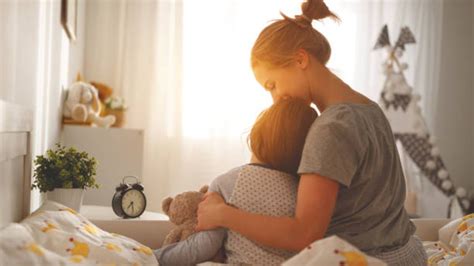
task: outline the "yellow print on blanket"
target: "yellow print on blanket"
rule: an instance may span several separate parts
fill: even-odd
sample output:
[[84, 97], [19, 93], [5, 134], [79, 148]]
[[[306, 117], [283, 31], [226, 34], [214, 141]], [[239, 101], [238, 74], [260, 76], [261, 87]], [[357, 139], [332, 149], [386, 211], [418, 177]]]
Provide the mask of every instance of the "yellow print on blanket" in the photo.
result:
[[80, 255], [74, 255], [70, 257], [69, 260], [70, 262], [77, 263], [81, 263], [84, 259], [84, 257]]
[[33, 242], [32, 242], [23, 247], [23, 249], [25, 249], [37, 255], [38, 256], [44, 256], [44, 253], [42, 247]]
[[[459, 223], [455, 227], [455, 231], [451, 231], [451, 240], [448, 246], [441, 241], [431, 244], [423, 244], [428, 254], [428, 265], [449, 265], [449, 266], [461, 264], [462, 265], [472, 265], [472, 254], [474, 251], [471, 247], [474, 239], [474, 213], [465, 216], [453, 222]], [[445, 226], [439, 230], [451, 230]]]
[[463, 221], [458, 227], [457, 229], [457, 233], [459, 234], [467, 230], [468, 226], [467, 225], [467, 221]]
[[341, 255], [345, 257], [346, 261], [341, 261], [340, 264], [342, 266], [364, 266], [368, 265], [368, 263], [366, 257], [361, 253], [354, 251], [341, 251], [336, 249], [334, 252]]
[[461, 219], [464, 221], [471, 219], [474, 219], [474, 213], [472, 213], [470, 214], [465, 216]]
[[105, 243], [104, 245], [106, 249], [110, 251], [121, 252], [122, 250], [122, 248], [115, 244], [111, 243]]
[[92, 235], [97, 236], [98, 234], [98, 229], [94, 224], [88, 223], [83, 221], [76, 229], [80, 230], [83, 229], [88, 233]]
[[70, 208], [60, 208], [57, 210], [62, 211], [67, 211], [75, 215], [78, 215], [78, 213], [74, 210]]
[[[474, 228], [474, 217], [469, 219], [464, 219], [466, 218], [465, 216], [462, 220], [462, 222], [458, 225], [457, 230], [457, 234], [460, 234], [465, 232], [468, 230], [473, 230]], [[469, 216], [471, 216], [470, 214]]]
[[72, 237], [68, 240], [74, 244], [74, 247], [70, 249], [66, 249], [66, 251], [71, 253], [73, 255], [80, 255], [84, 257], [88, 257], [89, 253], [89, 245], [88, 247], [87, 243], [81, 242], [75, 240]]
[[43, 226], [41, 229], [41, 231], [46, 233], [47, 232], [53, 229], [58, 229], [56, 225], [52, 223], [47, 220], [44, 220], [44, 221], [46, 225], [47, 226]]
[[83, 228], [88, 232], [93, 235], [97, 235], [98, 229], [97, 231], [97, 227], [92, 224], [85, 224]]
[[145, 246], [140, 246], [137, 248], [133, 248], [133, 250], [144, 254], [147, 255], [152, 255], [152, 250], [149, 248]]

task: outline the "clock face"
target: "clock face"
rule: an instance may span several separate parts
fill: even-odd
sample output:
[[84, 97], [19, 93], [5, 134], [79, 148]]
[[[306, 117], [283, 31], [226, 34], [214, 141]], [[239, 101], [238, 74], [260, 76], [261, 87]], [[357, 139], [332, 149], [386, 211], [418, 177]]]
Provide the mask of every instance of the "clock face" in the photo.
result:
[[122, 198], [122, 208], [125, 214], [130, 217], [137, 217], [142, 214], [144, 210], [146, 205], [146, 201], [143, 193], [135, 189], [131, 189], [131, 190], [126, 191]]

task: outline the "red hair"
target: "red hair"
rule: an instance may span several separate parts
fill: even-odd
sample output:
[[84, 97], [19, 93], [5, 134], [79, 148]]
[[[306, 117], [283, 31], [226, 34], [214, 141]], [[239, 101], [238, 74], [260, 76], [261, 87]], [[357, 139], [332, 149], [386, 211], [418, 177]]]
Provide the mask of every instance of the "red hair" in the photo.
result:
[[321, 64], [325, 65], [329, 59], [331, 54], [331, 48], [329, 43], [325, 37], [318, 31], [312, 27], [311, 23], [312, 19], [321, 20], [328, 17], [337, 21], [339, 18], [329, 10], [323, 0], [308, 0], [301, 4], [302, 14], [291, 19], [282, 13], [283, 18], [272, 23], [262, 30], [254, 44], [251, 53], [251, 63], [253, 68], [259, 62], [275, 67], [284, 67], [290, 64], [293, 60], [296, 53], [299, 49], [303, 49], [316, 58]]
[[257, 159], [275, 169], [296, 175], [300, 161], [306, 136], [312, 124], [317, 117], [316, 111], [303, 101], [298, 99], [284, 99], [275, 103], [269, 108], [263, 111], [258, 117], [252, 128], [248, 139], [250, 148], [253, 154]]

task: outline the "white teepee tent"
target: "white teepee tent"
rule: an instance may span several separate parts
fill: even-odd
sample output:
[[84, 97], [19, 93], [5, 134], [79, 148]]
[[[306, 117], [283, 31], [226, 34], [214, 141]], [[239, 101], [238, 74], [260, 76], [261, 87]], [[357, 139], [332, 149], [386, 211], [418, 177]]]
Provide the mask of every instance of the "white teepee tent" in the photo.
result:
[[440, 155], [440, 151], [435, 142], [435, 138], [430, 134], [418, 104], [421, 95], [413, 94], [412, 88], [408, 84], [404, 76], [403, 71], [407, 69], [408, 65], [399, 61], [405, 49], [405, 44], [415, 43], [415, 39], [408, 27], [402, 28], [399, 38], [393, 47], [390, 43], [387, 25], [385, 25], [382, 30], [378, 38], [374, 49], [385, 48], [388, 53], [387, 59], [383, 64], [386, 80], [384, 84], [379, 103], [391, 125], [395, 140], [401, 142], [404, 151], [419, 169], [423, 176], [429, 179], [444, 195], [452, 199], [448, 212], [450, 217], [452, 210], [459, 209], [465, 214], [469, 208], [470, 202], [465, 188], [461, 187], [456, 187], [453, 183]]

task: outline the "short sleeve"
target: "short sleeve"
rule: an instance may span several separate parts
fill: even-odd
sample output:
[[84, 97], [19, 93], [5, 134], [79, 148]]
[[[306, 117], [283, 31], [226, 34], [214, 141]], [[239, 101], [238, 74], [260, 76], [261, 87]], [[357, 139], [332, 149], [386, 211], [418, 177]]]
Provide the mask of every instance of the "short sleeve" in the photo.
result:
[[232, 194], [235, 184], [235, 183], [242, 168], [242, 166], [239, 166], [234, 168], [223, 174], [222, 174], [214, 179], [211, 183], [209, 187], [209, 191], [216, 192], [220, 194], [224, 199], [227, 203], [228, 202]]
[[299, 168], [297, 174], [318, 174], [336, 181], [339, 183], [349, 187], [361, 163], [367, 146], [367, 142], [363, 130], [359, 130], [356, 119], [350, 114], [338, 114], [337, 119], [317, 118], [310, 129], [307, 135]]

